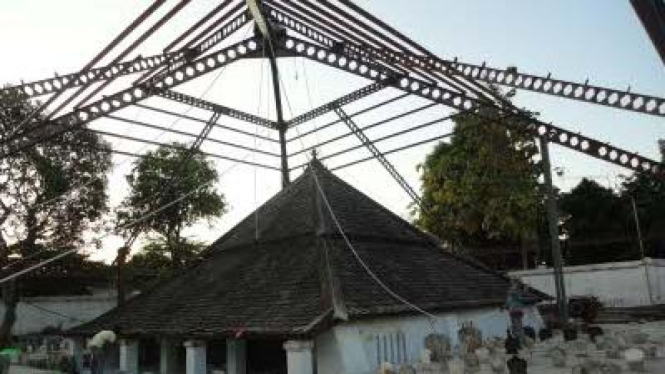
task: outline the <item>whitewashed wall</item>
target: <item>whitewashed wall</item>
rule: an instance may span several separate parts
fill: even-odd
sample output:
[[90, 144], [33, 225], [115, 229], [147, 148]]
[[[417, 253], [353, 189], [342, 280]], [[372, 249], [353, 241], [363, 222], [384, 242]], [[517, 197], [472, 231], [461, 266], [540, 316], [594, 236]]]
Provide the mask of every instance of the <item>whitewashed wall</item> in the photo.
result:
[[[620, 307], [626, 307], [665, 303], [665, 260], [648, 258], [644, 261], [621, 262], [565, 267], [564, 272], [566, 291], [568, 296], [595, 295], [607, 306]], [[520, 278], [523, 282], [551, 295], [555, 295], [554, 279], [551, 267], [532, 270], [511, 272], [511, 275]], [[648, 293], [651, 292], [651, 299]]]
[[[427, 317], [421, 315], [417, 316], [395, 317], [345, 323], [337, 326], [316, 338], [317, 374], [363, 374], [376, 373], [380, 362], [390, 362], [394, 364], [418, 362], [423, 349], [425, 337], [433, 332], [448, 335], [454, 345], [458, 344], [457, 332], [463, 324], [470, 321], [483, 332], [483, 338], [495, 336], [505, 337], [509, 322], [506, 311], [496, 308], [479, 310], [442, 314], [431, 324]], [[531, 308], [525, 316], [525, 324], [538, 329], [542, 327], [542, 321], [535, 308]]]
[[[21, 335], [41, 332], [45, 327], [59, 327], [66, 329], [91, 320], [113, 308], [116, 304], [116, 296], [109, 292], [102, 292], [87, 296], [51, 297], [43, 297], [25, 298], [17, 307], [17, 319], [12, 334]], [[4, 306], [0, 302], [0, 316], [4, 315]]]

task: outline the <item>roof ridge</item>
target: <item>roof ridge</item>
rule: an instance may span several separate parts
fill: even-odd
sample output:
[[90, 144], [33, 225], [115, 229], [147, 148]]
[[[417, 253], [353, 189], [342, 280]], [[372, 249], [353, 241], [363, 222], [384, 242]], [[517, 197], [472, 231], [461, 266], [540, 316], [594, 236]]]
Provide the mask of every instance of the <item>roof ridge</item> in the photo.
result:
[[[358, 189], [354, 187], [333, 173], [319, 162], [316, 163], [322, 166], [323, 170], [325, 170], [327, 175], [331, 176], [334, 180], [342, 185], [346, 189], [359, 194], [373, 205], [373, 206], [389, 216], [395, 221], [430, 244], [437, 246], [438, 244], [430, 235], [417, 228], [405, 219], [388, 209]], [[325, 194], [325, 187], [320, 187], [323, 189]], [[334, 207], [331, 207], [334, 212]]]
[[[212, 243], [208, 247], [205, 252], [209, 251], [214, 252], [220, 250], [216, 247], [225, 241], [240, 230], [243, 224], [248, 221], [256, 214], [260, 214], [262, 209], [263, 208], [272, 204], [295, 190], [294, 186], [304, 183], [307, 169], [306, 171], [293, 181], [287, 188], [283, 188], [276, 194], [254, 210], [242, 219], [233, 227]], [[205, 257], [208, 253], [202, 253]], [[235, 247], [239, 247], [244, 245], [233, 246]], [[265, 242], [271, 242], [270, 240]], [[277, 218], [276, 216], [273, 221]]]
[[335, 271], [335, 267], [331, 263], [327, 238], [321, 237], [318, 243], [320, 243], [319, 247], [323, 247], [324, 256], [325, 272], [323, 275], [327, 282], [327, 284], [322, 284], [322, 287], [328, 287], [330, 297], [330, 301], [333, 311], [333, 318], [344, 321], [348, 321], [349, 318], [345, 300], [340, 280]]

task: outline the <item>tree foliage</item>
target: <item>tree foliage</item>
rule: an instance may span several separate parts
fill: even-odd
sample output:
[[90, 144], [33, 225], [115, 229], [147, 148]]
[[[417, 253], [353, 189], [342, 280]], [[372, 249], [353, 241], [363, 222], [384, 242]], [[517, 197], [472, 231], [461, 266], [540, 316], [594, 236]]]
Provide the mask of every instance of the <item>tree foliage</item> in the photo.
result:
[[[111, 159], [107, 144], [98, 136], [84, 129], [65, 133], [27, 149], [15, 153], [0, 160], [0, 266], [8, 263], [10, 254], [22, 258], [35, 255], [43, 250], [53, 252], [77, 248], [86, 242], [85, 232], [95, 228], [107, 210], [107, 172], [111, 166]], [[0, 95], [0, 143], [21, 132], [48, 125], [43, 123], [44, 116], [37, 116], [30, 127], [19, 125], [37, 106], [15, 91], [9, 92]], [[11, 311], [18, 299], [16, 289], [8, 285], [4, 288], [5, 302], [8, 307], [0, 333], [0, 346], [13, 325]], [[22, 136], [32, 135], [26, 132]]]
[[162, 240], [163, 246], [168, 252], [172, 265], [177, 268], [185, 264], [188, 244], [183, 236], [183, 230], [202, 220], [210, 220], [221, 216], [226, 211], [226, 204], [223, 195], [215, 190], [214, 183], [219, 179], [214, 165], [199, 152], [190, 152], [183, 144], [173, 144], [174, 147], [160, 147], [135, 163], [131, 174], [126, 177], [131, 189], [129, 196], [125, 199], [118, 210], [119, 226], [125, 230], [138, 230], [150, 234], [155, 234]]
[[[640, 230], [642, 235], [645, 255], [650, 257], [665, 258], [665, 180], [650, 173], [634, 173], [631, 177], [626, 177], [620, 187], [616, 189], [608, 188], [585, 178], [569, 192], [561, 195], [559, 205], [563, 223], [562, 228], [565, 235], [566, 259], [567, 263], [573, 265], [641, 259], [636, 217], [639, 222]], [[660, 139], [659, 144], [665, 162], [665, 142]]]
[[558, 201], [560, 216], [562, 223], [562, 232], [565, 236], [566, 264], [573, 265], [629, 260], [635, 258], [635, 254], [630, 247], [631, 237], [634, 231], [629, 202], [611, 188], [604, 187], [594, 181], [585, 178], [569, 192], [562, 194]]
[[[645, 245], [645, 251], [647, 256], [665, 258], [665, 181], [663, 177], [658, 177], [648, 173], [636, 173], [622, 182], [622, 194], [625, 199], [632, 199], [635, 203], [641, 230]], [[665, 140], [660, 140], [659, 143], [661, 154], [661, 162], [665, 165]]]
[[[172, 265], [171, 254], [171, 249], [166, 241], [162, 240], [156, 240], [150, 242], [144, 246], [133, 256], [127, 265], [128, 270], [127, 275], [131, 282], [133, 288], [140, 290], [159, 282], [170, 277], [173, 273], [174, 269]], [[206, 246], [202, 243], [188, 240], [182, 240], [178, 246], [183, 263], [187, 265], [195, 262]]]
[[[533, 236], [538, 224], [538, 213], [542, 200], [538, 180], [540, 169], [534, 158], [538, 151], [534, 138], [524, 131], [525, 120], [514, 117], [507, 118], [495, 108], [482, 107], [475, 112], [455, 116], [455, 128], [450, 142], [439, 142], [420, 167], [421, 173], [423, 202], [428, 212], [418, 211], [416, 223], [421, 227], [448, 242], [461, 247], [479, 247], [500, 243], [517, 243]], [[507, 100], [513, 97], [513, 92], [504, 95]]]

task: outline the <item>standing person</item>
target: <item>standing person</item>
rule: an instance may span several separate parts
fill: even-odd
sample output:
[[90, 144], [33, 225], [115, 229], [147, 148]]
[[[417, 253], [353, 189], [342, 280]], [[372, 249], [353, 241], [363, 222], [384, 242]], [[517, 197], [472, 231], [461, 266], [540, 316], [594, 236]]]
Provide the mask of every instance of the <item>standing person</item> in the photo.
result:
[[511, 335], [519, 340], [520, 346], [524, 346], [525, 338], [523, 320], [525, 308], [533, 304], [534, 298], [529, 296], [526, 291], [525, 288], [518, 279], [511, 279], [511, 284], [507, 294], [506, 305], [510, 318], [511, 326]]
[[107, 330], [103, 330], [98, 333], [89, 341], [88, 346], [92, 353], [91, 366], [91, 374], [104, 374], [108, 348], [117, 340], [117, 336], [115, 331]]

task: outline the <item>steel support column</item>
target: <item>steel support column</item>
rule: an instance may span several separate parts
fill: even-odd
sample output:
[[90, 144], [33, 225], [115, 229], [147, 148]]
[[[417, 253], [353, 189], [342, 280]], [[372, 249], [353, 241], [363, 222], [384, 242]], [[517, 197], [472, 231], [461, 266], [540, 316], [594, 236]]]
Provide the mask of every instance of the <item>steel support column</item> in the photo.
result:
[[543, 164], [545, 184], [547, 198], [546, 204], [547, 218], [551, 244], [551, 248], [554, 268], [554, 274], [557, 303], [560, 319], [566, 324], [568, 320], [568, 312], [563, 270], [563, 262], [560, 247], [558, 223], [559, 223], [556, 203], [556, 199], [553, 186], [549, 153], [549, 148], [548, 146], [549, 140], [544, 136], [539, 138], [540, 142], [540, 150]]
[[290, 184], [290, 176], [289, 172], [287, 151], [286, 144], [287, 143], [286, 136], [286, 132], [288, 128], [288, 124], [284, 120], [279, 78], [279, 73], [276, 58], [273, 52], [271, 51], [269, 56], [274, 93], [277, 117], [277, 121], [279, 136], [281, 159], [282, 187], [284, 188]]
[[269, 24], [263, 12], [262, 4], [262, 0], [247, 0], [248, 9], [255, 21], [256, 26], [263, 37], [264, 47], [264, 53], [267, 52], [270, 64], [277, 118], [277, 127], [279, 134], [279, 138], [281, 158], [282, 187], [284, 188], [289, 185], [290, 181], [286, 143], [286, 132], [288, 128], [288, 124], [284, 119], [280, 85], [280, 80], [278, 66], [276, 59], [277, 57], [277, 51], [275, 30]]

